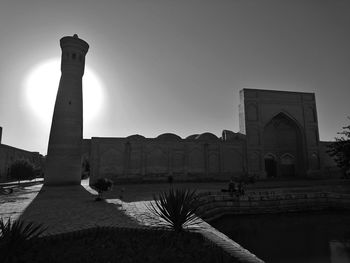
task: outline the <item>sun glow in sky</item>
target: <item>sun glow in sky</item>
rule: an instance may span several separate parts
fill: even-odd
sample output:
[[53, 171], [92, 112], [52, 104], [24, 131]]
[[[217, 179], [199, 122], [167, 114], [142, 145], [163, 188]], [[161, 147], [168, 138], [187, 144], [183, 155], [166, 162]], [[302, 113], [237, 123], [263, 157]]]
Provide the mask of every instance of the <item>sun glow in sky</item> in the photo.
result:
[[343, 0], [295, 1], [260, 0], [242, 1], [222, 0], [180, 1], [115, 1], [103, 0], [97, 1], [75, 0], [68, 1], [20, 0], [16, 1], [2, 0], [0, 7], [0, 34], [1, 38], [0, 61], [0, 124], [3, 128], [2, 143], [27, 150], [46, 154], [54, 104], [60, 77], [60, 37], [76, 34], [90, 45], [86, 58], [86, 68], [83, 80], [84, 108], [84, 138], [99, 137], [126, 137], [136, 133], [151, 138], [167, 132], [175, 133], [183, 138], [193, 134], [209, 132], [221, 137], [222, 129], [239, 132], [239, 91], [246, 86], [261, 89], [315, 93], [320, 140], [333, 140], [342, 127], [348, 124], [350, 88], [350, 58], [349, 54], [350, 38], [350, 1]]
[[[60, 59], [50, 59], [33, 67], [33, 68], [28, 74], [24, 82], [25, 90], [25, 99], [35, 116], [46, 126], [51, 124], [54, 106], [61, 75], [60, 66]], [[83, 90], [84, 124], [88, 124], [96, 118], [97, 118], [103, 106], [103, 88], [101, 82], [93, 70], [86, 66], [83, 78]]]

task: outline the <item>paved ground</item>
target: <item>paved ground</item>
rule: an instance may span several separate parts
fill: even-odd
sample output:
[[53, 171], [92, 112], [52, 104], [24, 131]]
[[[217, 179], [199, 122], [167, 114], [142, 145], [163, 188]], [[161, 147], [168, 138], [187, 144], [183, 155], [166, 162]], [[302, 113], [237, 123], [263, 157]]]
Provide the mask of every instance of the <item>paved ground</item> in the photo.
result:
[[41, 184], [37, 185], [33, 185], [28, 187], [23, 186], [17, 187], [13, 187], [14, 193], [7, 195], [0, 195], [0, 217], [6, 219], [10, 217], [13, 219], [17, 219], [20, 215], [25, 209], [32, 201], [36, 197], [42, 186]]
[[[0, 217], [6, 218], [11, 217], [16, 220], [23, 213], [21, 217], [46, 222], [52, 222], [47, 220], [56, 220], [57, 216], [67, 217], [68, 221], [74, 219], [90, 218], [99, 213], [106, 214], [102, 219], [95, 218], [99, 224], [107, 224], [111, 214], [125, 219], [118, 214], [125, 214], [124, 211], [134, 211], [135, 202], [145, 201], [153, 199], [153, 195], [170, 188], [169, 184], [165, 183], [143, 184], [123, 184], [114, 186], [113, 190], [105, 195], [109, 202], [115, 204], [119, 204], [119, 206], [109, 206], [99, 202], [95, 202], [93, 194], [97, 194], [88, 185], [88, 180], [84, 180], [80, 189], [54, 187], [50, 187], [50, 192], [43, 188], [38, 196], [38, 193], [42, 187], [41, 184], [22, 186], [13, 186], [14, 192], [9, 195], [0, 195]], [[312, 192], [317, 191], [350, 193], [350, 180], [322, 180], [318, 181], [304, 180], [289, 182], [291, 181], [261, 182], [247, 186], [247, 192], [256, 193], [262, 193], [267, 191], [282, 192], [298, 192], [303, 191]], [[227, 183], [217, 183], [174, 183], [172, 187], [195, 189], [199, 192], [204, 191], [219, 191], [224, 188], [227, 188]], [[94, 224], [92, 219], [85, 222], [88, 226]], [[124, 210], [117, 213], [113, 210]], [[117, 220], [110, 220], [114, 222], [120, 222]], [[132, 216], [134, 222], [136, 216]], [[110, 210], [114, 212], [106, 212]]]
[[[57, 234], [85, 229], [97, 226], [110, 226], [132, 228], [141, 228], [150, 226], [159, 225], [160, 221], [152, 216], [148, 211], [149, 201], [153, 199], [153, 195], [170, 188], [169, 184], [164, 183], [144, 184], [130, 184], [116, 185], [113, 190], [105, 195], [107, 202], [98, 202], [94, 201], [96, 194], [88, 185], [88, 181], [84, 180], [81, 186], [61, 187], [44, 187], [40, 184], [23, 186], [13, 186], [14, 192], [9, 195], [0, 195], [0, 217], [5, 219], [9, 217], [13, 219], [19, 218], [44, 224], [47, 228], [45, 235]], [[305, 191], [310, 192], [317, 191], [350, 193], [350, 181], [333, 180], [315, 181], [305, 180], [301, 181], [294, 181], [260, 182], [247, 187], [247, 193], [261, 193], [270, 191], [279, 192], [296, 192]], [[207, 223], [202, 222], [200, 231], [206, 236], [230, 250], [236, 258], [244, 258], [243, 262], [262, 262], [239, 245], [211, 227]], [[195, 189], [199, 192], [204, 191], [219, 191], [227, 187], [227, 183], [175, 183], [172, 187]]]

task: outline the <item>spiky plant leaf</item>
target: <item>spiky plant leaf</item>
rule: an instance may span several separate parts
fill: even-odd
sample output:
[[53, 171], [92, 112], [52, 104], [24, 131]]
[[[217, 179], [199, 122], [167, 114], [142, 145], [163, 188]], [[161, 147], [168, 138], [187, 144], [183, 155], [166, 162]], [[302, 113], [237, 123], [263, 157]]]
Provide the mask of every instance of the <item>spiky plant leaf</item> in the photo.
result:
[[1, 262], [11, 262], [21, 249], [24, 249], [30, 240], [37, 238], [47, 229], [43, 228], [42, 224], [36, 224], [32, 222], [27, 223], [21, 220], [11, 221], [11, 217], [6, 221], [8, 222], [4, 222], [3, 218], [0, 218], [0, 255]]
[[168, 192], [162, 192], [157, 196], [153, 196], [154, 201], [149, 204], [148, 209], [153, 215], [162, 219], [165, 225], [171, 227], [174, 231], [179, 232], [183, 231], [186, 228], [199, 224], [200, 220], [196, 215], [196, 212], [199, 206], [196, 193], [195, 191], [179, 189], [175, 190], [171, 188]]

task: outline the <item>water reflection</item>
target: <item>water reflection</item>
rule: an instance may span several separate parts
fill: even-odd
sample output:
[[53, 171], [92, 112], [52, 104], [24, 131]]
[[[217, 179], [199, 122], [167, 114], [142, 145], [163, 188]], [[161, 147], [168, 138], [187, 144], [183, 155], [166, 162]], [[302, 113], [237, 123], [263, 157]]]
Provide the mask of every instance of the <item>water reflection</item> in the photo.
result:
[[306, 214], [297, 213], [274, 215], [227, 216], [210, 223], [216, 228], [267, 262], [286, 263], [337, 263], [350, 262], [350, 213], [330, 213], [318, 213]]

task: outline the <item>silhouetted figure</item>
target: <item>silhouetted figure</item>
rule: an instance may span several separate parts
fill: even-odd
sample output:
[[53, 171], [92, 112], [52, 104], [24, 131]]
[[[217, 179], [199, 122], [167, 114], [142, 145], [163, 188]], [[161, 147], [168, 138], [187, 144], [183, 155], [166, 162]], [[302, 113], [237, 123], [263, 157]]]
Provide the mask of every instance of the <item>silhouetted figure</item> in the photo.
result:
[[240, 195], [244, 195], [245, 193], [245, 187], [244, 182], [240, 181], [238, 185], [238, 193], [239, 197]]
[[236, 186], [236, 185], [233, 179], [231, 179], [229, 183], [229, 189], [228, 189], [230, 194], [231, 194], [232, 197], [234, 193], [235, 192], [237, 191]]

